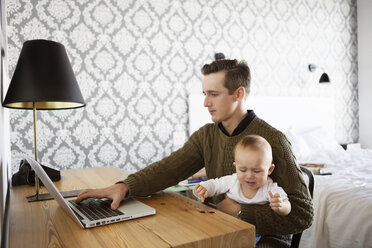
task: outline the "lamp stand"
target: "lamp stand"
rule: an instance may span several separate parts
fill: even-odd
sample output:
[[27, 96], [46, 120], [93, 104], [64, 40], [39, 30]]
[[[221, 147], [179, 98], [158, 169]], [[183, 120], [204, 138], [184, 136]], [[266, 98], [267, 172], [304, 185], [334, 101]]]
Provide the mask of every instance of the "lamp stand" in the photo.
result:
[[[38, 161], [37, 150], [37, 138], [36, 123], [37, 119], [36, 118], [36, 105], [34, 101], [33, 104], [33, 113], [34, 131], [34, 150], [35, 160]], [[37, 200], [39, 197], [39, 179], [35, 172], [35, 194]]]
[[[37, 140], [36, 123], [36, 104], [37, 103], [33, 102], [33, 115], [34, 133], [34, 151], [35, 161], [38, 161], [37, 150]], [[39, 179], [35, 172], [35, 195], [27, 196], [28, 201], [38, 201], [39, 199]]]

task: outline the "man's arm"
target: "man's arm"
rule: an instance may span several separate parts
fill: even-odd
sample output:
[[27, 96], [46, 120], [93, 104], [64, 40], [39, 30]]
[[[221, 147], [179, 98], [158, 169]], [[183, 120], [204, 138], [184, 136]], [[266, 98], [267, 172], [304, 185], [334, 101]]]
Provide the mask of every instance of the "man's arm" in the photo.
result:
[[227, 196], [225, 196], [225, 199], [220, 202], [216, 205], [217, 209], [223, 212], [233, 216], [235, 217], [239, 217], [239, 213], [241, 213], [241, 205], [235, 201], [231, 199]]
[[128, 187], [130, 196], [146, 196], [150, 194], [174, 185], [198, 172], [204, 165], [203, 151], [200, 145], [198, 134], [201, 131], [196, 131], [189, 139], [184, 145], [184, 146], [167, 157], [146, 167], [140, 171], [130, 175], [123, 181]]
[[142, 170], [136, 173], [131, 175], [123, 181], [119, 183], [106, 188], [96, 189], [88, 189], [79, 194], [76, 201], [78, 203], [87, 198], [93, 197], [100, 198], [108, 198], [113, 200], [111, 208], [116, 209], [127, 194], [134, 196], [146, 196], [152, 193], [176, 184], [200, 170], [204, 166], [203, 159], [203, 155], [199, 140], [199, 136], [200, 130], [193, 134], [183, 147], [160, 161], [148, 166]]

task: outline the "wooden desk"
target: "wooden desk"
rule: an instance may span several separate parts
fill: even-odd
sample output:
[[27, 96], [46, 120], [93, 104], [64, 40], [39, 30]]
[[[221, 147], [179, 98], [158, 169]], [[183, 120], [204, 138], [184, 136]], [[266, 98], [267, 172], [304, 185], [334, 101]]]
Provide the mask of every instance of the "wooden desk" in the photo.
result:
[[[137, 248], [150, 247], [198, 247], [203, 248], [214, 247], [254, 247], [255, 231], [254, 226], [178, 194], [168, 191], [157, 193], [148, 198], [136, 198], [154, 208], [158, 211], [155, 215], [89, 229], [83, 229], [70, 218], [54, 200], [28, 203], [25, 197], [35, 192], [33, 186], [18, 186], [11, 189], [11, 197], [9, 247], [108, 247], [133, 247]], [[116, 167], [103, 167], [97, 168], [82, 169], [62, 171], [62, 181], [54, 183], [62, 191], [79, 189], [91, 187], [103, 187], [108, 186], [117, 181], [121, 180], [127, 176], [126, 172]], [[41, 192], [46, 192], [43, 186]]]

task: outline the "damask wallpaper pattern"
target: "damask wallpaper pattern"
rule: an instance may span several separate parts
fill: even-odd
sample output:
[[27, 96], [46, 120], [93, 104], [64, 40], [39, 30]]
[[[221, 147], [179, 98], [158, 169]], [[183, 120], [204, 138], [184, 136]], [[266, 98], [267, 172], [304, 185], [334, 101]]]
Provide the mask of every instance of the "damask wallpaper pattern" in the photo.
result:
[[[187, 138], [187, 97], [190, 92], [200, 88], [201, 76], [200, 69], [202, 65], [211, 61], [215, 52], [223, 52], [227, 57], [246, 60], [252, 69], [252, 95], [310, 96], [325, 96], [334, 97], [336, 103], [336, 135], [339, 142], [354, 142], [358, 140], [358, 102], [356, 0], [350, 0], [228, 0], [158, 0], [154, 1], [144, 0], [8, 0], [7, 4], [9, 76], [12, 76], [23, 42], [32, 39], [52, 39], [65, 45], [75, 73], [87, 105], [84, 109], [71, 110], [37, 111], [39, 157], [42, 162], [63, 169], [115, 165], [134, 172], [167, 155], [182, 145]], [[33, 144], [32, 111], [11, 110], [11, 128], [12, 170], [17, 170], [19, 161], [24, 154], [32, 155]], [[312, 74], [306, 70], [309, 63], [314, 63], [324, 68], [331, 78], [332, 84], [325, 86], [317, 84], [321, 71]]]

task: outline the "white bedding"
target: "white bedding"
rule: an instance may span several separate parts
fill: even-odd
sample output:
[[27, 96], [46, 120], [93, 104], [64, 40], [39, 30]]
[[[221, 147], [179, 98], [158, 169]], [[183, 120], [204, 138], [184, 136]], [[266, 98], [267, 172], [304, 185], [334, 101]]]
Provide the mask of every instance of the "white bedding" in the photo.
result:
[[372, 213], [372, 189], [371, 185], [366, 185], [362, 186], [354, 185], [347, 179], [339, 178], [333, 176], [316, 176], [316, 182], [314, 194], [314, 205], [315, 213], [313, 225], [309, 229], [304, 231], [300, 243], [300, 247], [320, 247], [372, 247], [372, 223], [371, 219]]
[[372, 150], [360, 149], [350, 149], [346, 151], [341, 148], [325, 131], [320, 128], [315, 129], [297, 134], [290, 130], [286, 133], [288, 137], [293, 144], [294, 152], [300, 163], [311, 162], [325, 164], [325, 170], [332, 172], [332, 175], [326, 176], [315, 175], [314, 202], [314, 220], [313, 224], [309, 229], [304, 231], [300, 244], [301, 248], [343, 247], [347, 248], [351, 247], [355, 248], [360, 247], [372, 247]]

